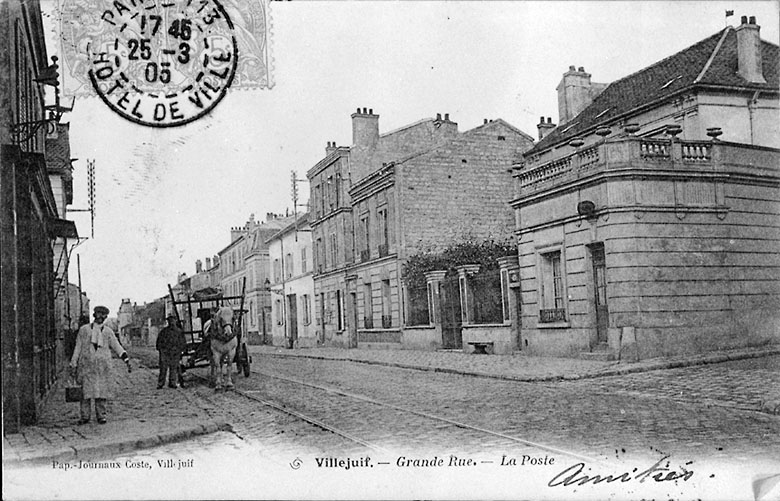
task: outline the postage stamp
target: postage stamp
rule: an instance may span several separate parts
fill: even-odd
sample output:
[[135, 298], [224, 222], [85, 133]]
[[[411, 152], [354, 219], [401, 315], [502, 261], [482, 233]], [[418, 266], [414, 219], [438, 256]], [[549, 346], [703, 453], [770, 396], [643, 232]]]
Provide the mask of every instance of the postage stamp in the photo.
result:
[[125, 118], [140, 124], [159, 127], [183, 125], [197, 119], [213, 109], [229, 89], [272, 88], [268, 38], [268, 4], [263, 0], [242, 1], [222, 0], [59, 0], [59, 26], [63, 65], [63, 95], [77, 97], [97, 95], [114, 111]]

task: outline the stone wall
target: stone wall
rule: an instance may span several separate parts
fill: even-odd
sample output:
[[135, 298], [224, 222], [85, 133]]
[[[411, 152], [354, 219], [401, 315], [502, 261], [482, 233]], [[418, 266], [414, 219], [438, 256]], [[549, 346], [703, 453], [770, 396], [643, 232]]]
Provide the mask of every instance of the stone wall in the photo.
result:
[[[597, 342], [592, 259], [588, 245], [603, 242], [606, 255], [607, 299], [609, 311], [608, 347], [615, 354], [640, 358], [691, 353], [780, 342], [780, 217], [778, 162], [779, 151], [728, 144], [712, 155], [720, 161], [681, 178], [659, 165], [655, 175], [584, 182], [520, 208], [521, 233], [519, 247], [522, 295], [522, 334], [531, 353], [570, 355], [593, 348]], [[566, 321], [557, 324], [539, 323], [541, 256], [549, 251], [561, 251]], [[595, 218], [580, 217], [575, 213], [578, 201], [591, 199], [599, 212]], [[729, 177], [712, 176], [713, 172], [730, 172]], [[692, 169], [692, 164], [677, 164], [677, 168]], [[630, 166], [646, 168], [646, 162]]]
[[531, 146], [531, 141], [502, 122], [493, 122], [462, 135], [445, 146], [396, 166], [396, 189], [398, 193], [403, 257], [427, 250], [440, 250], [455, 242], [471, 239], [479, 241], [486, 239], [504, 240], [510, 238], [514, 229], [513, 215], [508, 203], [513, 195], [512, 178], [508, 171], [521, 152]]

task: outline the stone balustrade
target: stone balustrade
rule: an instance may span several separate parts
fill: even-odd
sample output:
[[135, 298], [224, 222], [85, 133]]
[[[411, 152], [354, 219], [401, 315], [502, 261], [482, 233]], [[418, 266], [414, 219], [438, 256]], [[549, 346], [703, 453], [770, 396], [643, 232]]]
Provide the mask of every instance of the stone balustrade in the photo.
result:
[[766, 162], [777, 158], [779, 150], [764, 147], [717, 141], [696, 141], [627, 137], [592, 145], [544, 163], [538, 164], [531, 162], [516, 167], [514, 176], [519, 190], [526, 193], [548, 188], [553, 184], [571, 181], [587, 175], [596, 170], [623, 168], [628, 165], [641, 168], [660, 168], [662, 164], [667, 168], [676, 169], [682, 167], [705, 166], [708, 170], [727, 163], [746, 169], [779, 170], [777, 164], [770, 165]]

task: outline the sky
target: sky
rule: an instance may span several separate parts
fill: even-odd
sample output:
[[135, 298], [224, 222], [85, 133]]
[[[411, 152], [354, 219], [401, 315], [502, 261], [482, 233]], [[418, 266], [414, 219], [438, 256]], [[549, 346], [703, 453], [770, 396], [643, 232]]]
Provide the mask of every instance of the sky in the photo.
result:
[[[114, 315], [123, 297], [140, 304], [164, 296], [180, 272], [195, 273], [195, 260], [213, 256], [230, 243], [230, 227], [243, 225], [252, 213], [260, 220], [269, 212], [282, 213], [293, 208], [290, 196], [290, 171], [305, 179], [305, 172], [323, 158], [327, 141], [348, 146], [351, 142], [351, 115], [357, 107], [372, 108], [379, 116], [380, 133], [446, 112], [462, 131], [481, 125], [484, 118], [501, 118], [535, 137], [540, 115], [558, 121], [556, 85], [570, 65], [586, 68], [594, 82], [612, 82], [669, 56], [723, 29], [726, 23], [737, 26], [741, 15], [756, 16], [763, 39], [778, 44], [778, 2], [639, 2], [454, 2], [351, 2], [327, 1], [272, 2], [270, 6], [271, 89], [230, 91], [209, 115], [182, 127], [163, 129], [145, 127], [120, 118], [96, 97], [76, 99], [74, 109], [62, 119], [70, 124], [71, 157], [75, 159], [73, 209], [87, 208], [87, 159], [94, 159], [96, 168], [96, 201], [94, 238], [88, 213], [70, 213], [81, 236], [90, 237], [75, 248], [70, 269], [71, 282], [76, 282], [76, 255], [80, 256], [82, 286], [94, 305], [105, 304]], [[56, 0], [42, 0], [43, 8], [52, 11]], [[53, 40], [48, 47], [50, 56], [60, 51]], [[45, 18], [52, 39], [56, 24]], [[734, 10], [734, 17], [725, 18], [725, 10]], [[309, 186], [304, 183], [300, 192], [306, 196]]]

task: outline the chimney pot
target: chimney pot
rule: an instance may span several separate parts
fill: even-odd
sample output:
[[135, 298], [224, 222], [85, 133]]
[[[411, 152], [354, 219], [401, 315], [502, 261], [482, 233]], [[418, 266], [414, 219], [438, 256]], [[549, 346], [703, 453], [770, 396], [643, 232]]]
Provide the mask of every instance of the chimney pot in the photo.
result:
[[569, 68], [570, 71], [575, 71], [576, 69], [574, 65], [570, 65]]
[[585, 71], [584, 67], [580, 66], [578, 69], [579, 72], [585, 72]]
[[741, 24], [747, 24], [748, 18], [747, 16], [741, 16]]
[[438, 113], [436, 115], [436, 121], [440, 121], [441, 119], [441, 115], [442, 114]]
[[483, 120], [483, 124], [487, 124], [488, 122], [487, 118], [484, 118]]
[[756, 20], [755, 16], [750, 16], [749, 19], [749, 24], [752, 24], [750, 25], [756, 24]]
[[445, 121], [449, 121], [449, 114], [447, 113], [445, 113], [444, 118]]
[[373, 114], [373, 109], [369, 109], [369, 114]]
[[363, 108], [363, 114], [367, 114], [367, 108]]
[[360, 111], [360, 108], [357, 108], [356, 110], [356, 114], [357, 112], [359, 115]]
[[547, 133], [554, 128], [555, 128], [555, 124], [552, 123], [550, 116], [545, 123], [545, 116], [540, 117], [540, 122], [537, 126], [539, 138], [540, 140], [544, 138]]

